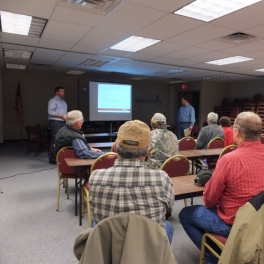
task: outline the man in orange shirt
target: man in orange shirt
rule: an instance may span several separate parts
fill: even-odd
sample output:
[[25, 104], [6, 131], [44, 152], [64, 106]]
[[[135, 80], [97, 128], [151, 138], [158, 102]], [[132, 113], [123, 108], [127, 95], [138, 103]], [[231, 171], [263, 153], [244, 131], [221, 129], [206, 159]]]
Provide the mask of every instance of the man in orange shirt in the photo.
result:
[[[182, 209], [179, 215], [179, 219], [183, 227], [190, 238], [200, 250], [202, 237], [205, 232], [211, 232], [226, 237], [228, 237], [238, 209], [254, 196], [264, 190], [264, 146], [260, 140], [262, 126], [262, 122], [259, 116], [252, 112], [241, 112], [236, 119], [233, 128], [233, 136], [234, 142], [238, 145], [237, 149], [221, 157], [218, 161], [215, 169], [211, 178], [205, 186], [203, 197], [204, 205], [198, 205], [186, 207]], [[217, 263], [217, 258], [206, 252], [205, 259], [207, 264]]]

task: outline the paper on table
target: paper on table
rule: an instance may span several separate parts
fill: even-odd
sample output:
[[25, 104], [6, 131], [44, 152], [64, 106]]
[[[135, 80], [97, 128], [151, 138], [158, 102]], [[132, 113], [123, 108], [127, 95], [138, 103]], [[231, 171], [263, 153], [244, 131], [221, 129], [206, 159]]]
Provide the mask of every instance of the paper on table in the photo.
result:
[[188, 128], [184, 130], [184, 135], [185, 137], [190, 135], [191, 134], [191, 130]]

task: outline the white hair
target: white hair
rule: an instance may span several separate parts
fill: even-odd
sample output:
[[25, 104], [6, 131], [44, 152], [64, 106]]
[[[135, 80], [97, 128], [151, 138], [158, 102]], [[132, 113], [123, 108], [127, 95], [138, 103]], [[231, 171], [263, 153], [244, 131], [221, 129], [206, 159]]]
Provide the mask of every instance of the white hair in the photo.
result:
[[74, 126], [78, 121], [83, 120], [83, 115], [81, 111], [77, 110], [73, 110], [73, 111], [68, 112], [66, 120], [66, 124], [72, 126]]
[[207, 120], [208, 118], [209, 122], [216, 123], [218, 120], [218, 114], [214, 113], [215, 112], [210, 112], [207, 117]]

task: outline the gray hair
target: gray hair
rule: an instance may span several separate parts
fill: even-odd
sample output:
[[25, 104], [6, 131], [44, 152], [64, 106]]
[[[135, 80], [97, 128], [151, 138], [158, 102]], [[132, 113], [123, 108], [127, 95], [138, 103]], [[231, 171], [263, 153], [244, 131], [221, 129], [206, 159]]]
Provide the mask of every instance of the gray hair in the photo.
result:
[[151, 122], [151, 124], [152, 128], [156, 129], [156, 128], [160, 129], [164, 129], [167, 128], [167, 124], [162, 122], [157, 122], [155, 123]]
[[214, 113], [215, 112], [210, 112], [207, 117], [207, 119], [210, 121], [208, 122], [217, 123], [218, 119], [218, 114]]
[[233, 127], [239, 129], [242, 138], [247, 141], [256, 141], [260, 140], [262, 127], [262, 121], [260, 117], [256, 114], [252, 112], [242, 112], [237, 116]]
[[66, 124], [72, 126], [74, 126], [78, 121], [83, 120], [83, 115], [81, 111], [77, 110], [73, 110], [73, 111], [68, 112], [66, 120]]
[[140, 159], [142, 157], [146, 156], [148, 152], [148, 147], [136, 150], [129, 149], [122, 147], [117, 144], [116, 145], [116, 149], [119, 156], [123, 159]]

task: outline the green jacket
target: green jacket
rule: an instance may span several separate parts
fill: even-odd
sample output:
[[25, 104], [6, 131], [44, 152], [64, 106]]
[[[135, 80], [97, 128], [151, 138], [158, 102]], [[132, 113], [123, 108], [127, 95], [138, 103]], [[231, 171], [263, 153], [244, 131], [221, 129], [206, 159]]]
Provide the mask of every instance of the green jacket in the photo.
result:
[[239, 209], [236, 215], [234, 224], [229, 235], [226, 243], [223, 250], [218, 264], [260, 264], [264, 263], [264, 192], [261, 193], [252, 198], [252, 199]]
[[133, 264], [137, 263], [148, 264], [178, 264], [174, 257], [164, 228], [149, 218], [137, 214], [123, 213], [106, 218], [98, 223], [95, 228], [89, 228], [83, 231], [77, 238], [74, 245], [74, 253], [80, 264], [106, 264], [110, 263], [119, 264]]

